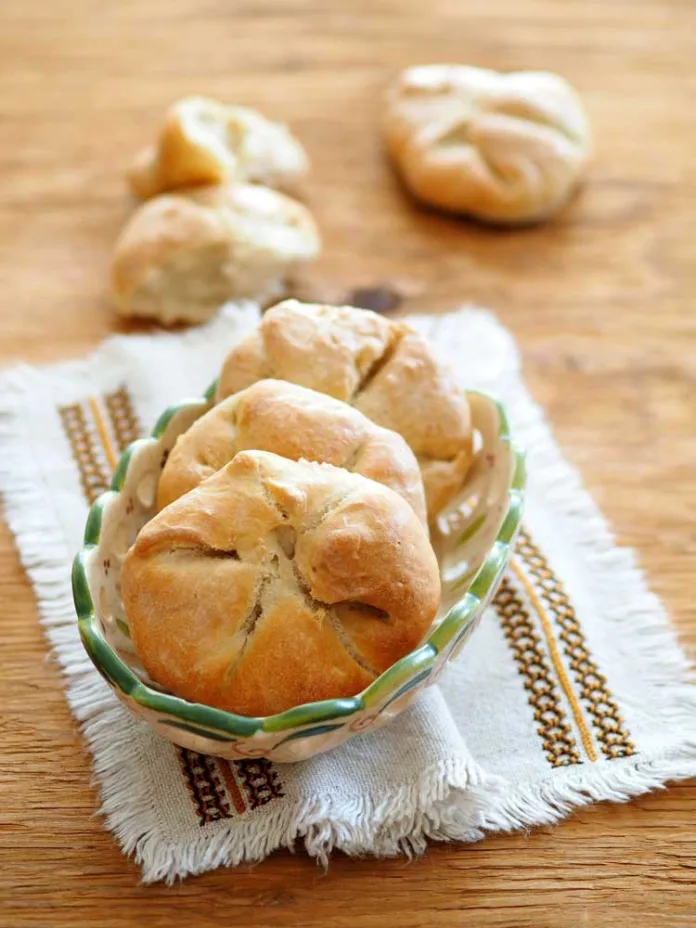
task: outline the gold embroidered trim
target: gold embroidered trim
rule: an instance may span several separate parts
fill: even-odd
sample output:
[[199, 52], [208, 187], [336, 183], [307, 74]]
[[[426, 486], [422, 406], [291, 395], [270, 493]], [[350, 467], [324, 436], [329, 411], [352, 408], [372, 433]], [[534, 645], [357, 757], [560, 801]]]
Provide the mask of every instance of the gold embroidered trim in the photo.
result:
[[118, 459], [109, 435], [104, 418], [98, 403], [94, 397], [90, 396], [88, 402], [93, 421], [96, 427], [104, 453], [112, 473], [116, 468]]
[[105, 395], [104, 400], [114, 437], [119, 451], [123, 452], [128, 445], [142, 436], [142, 429], [135, 413], [130, 395], [126, 387], [123, 385], [112, 393]]
[[539, 618], [549, 654], [555, 670], [557, 679], [564, 693], [569, 704], [585, 750], [590, 761], [595, 762], [597, 757], [590, 732], [586, 724], [582, 708], [577, 698], [564, 666], [554, 637], [551, 623], [547, 613], [533, 586], [522, 569], [514, 558], [511, 562], [511, 568], [522, 585], [529, 600], [536, 611]]
[[58, 410], [66, 437], [70, 446], [73, 458], [77, 465], [81, 486], [87, 502], [91, 505], [99, 495], [108, 488], [110, 478], [99, 457], [96, 444], [87, 424], [85, 412], [81, 404], [76, 403], [60, 407]]
[[563, 645], [563, 649], [580, 691], [580, 695], [592, 720], [595, 733], [604, 755], [611, 759], [630, 756], [636, 753], [636, 748], [625, 725], [617, 703], [609, 689], [606, 678], [599, 670], [591, 655], [583, 632], [572, 605], [560, 581], [551, 570], [547, 560], [526, 532], [522, 531], [519, 537], [517, 550], [535, 581], [560, 630], [559, 637]]
[[553, 681], [552, 668], [548, 661], [540, 638], [533, 625], [531, 617], [521, 598], [509, 580], [504, 578], [493, 602], [500, 619], [507, 642], [512, 650], [520, 673], [524, 679], [524, 685], [529, 694], [528, 701], [534, 711], [534, 716], [548, 761], [554, 767], [568, 766], [582, 763], [580, 752], [560, 700], [560, 695]]

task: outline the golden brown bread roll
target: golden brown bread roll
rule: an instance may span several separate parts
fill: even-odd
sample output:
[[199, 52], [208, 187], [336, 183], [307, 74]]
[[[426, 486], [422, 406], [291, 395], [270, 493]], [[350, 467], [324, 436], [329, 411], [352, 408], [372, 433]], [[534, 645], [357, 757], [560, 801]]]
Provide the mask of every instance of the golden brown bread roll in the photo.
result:
[[143, 665], [153, 679], [181, 697], [247, 715], [267, 715], [307, 701], [354, 695], [422, 641], [437, 612], [440, 590], [438, 566], [424, 528], [409, 505], [393, 491], [359, 475], [325, 464], [292, 461], [267, 452], [239, 452], [231, 463], [156, 515], [140, 532], [122, 567], [123, 601], [133, 640]]
[[199, 188], [186, 194], [169, 194], [149, 200], [135, 212], [116, 243], [112, 266], [113, 290], [116, 306], [121, 314], [152, 317], [166, 324], [181, 321], [195, 323], [206, 321], [227, 300], [248, 298], [266, 302], [282, 293], [285, 278], [296, 267], [315, 258], [321, 248], [318, 233], [310, 213], [303, 205], [275, 191], [255, 185], [228, 185]]
[[157, 501], [159, 510], [191, 490], [230, 461], [239, 450], [258, 450], [272, 452], [293, 460], [304, 459], [336, 465], [374, 480], [397, 491], [412, 507], [422, 522], [427, 522], [422, 481], [417, 461], [404, 439], [396, 433], [377, 425], [357, 410], [324, 394], [283, 381], [263, 380], [217, 404], [180, 436], [170, 454], [159, 481]]
[[425, 339], [401, 323], [391, 321], [370, 311], [347, 307], [308, 305], [289, 299], [266, 312], [258, 328], [233, 349], [223, 365], [217, 391], [218, 401], [265, 377], [285, 380], [326, 393], [354, 406], [378, 424], [401, 434], [414, 452], [421, 469], [429, 518], [433, 519], [460, 489], [472, 459], [472, 436], [467, 400], [449, 372], [435, 360]]
[[168, 111], [156, 143], [140, 152], [129, 172], [128, 177], [133, 192], [143, 200], [161, 193], [195, 186], [230, 182], [241, 183], [259, 183], [289, 192], [296, 192], [309, 170], [309, 162], [303, 147], [284, 125], [272, 122], [253, 109], [226, 105], [205, 97], [187, 97], [173, 104]]
[[401, 73], [389, 90], [386, 103], [385, 128], [387, 148], [408, 189], [422, 201], [448, 211], [469, 214], [488, 221], [511, 224], [535, 221], [553, 214], [567, 201], [583, 174], [590, 152], [590, 127], [578, 94], [561, 76], [547, 72], [503, 72], [452, 64], [411, 67]]

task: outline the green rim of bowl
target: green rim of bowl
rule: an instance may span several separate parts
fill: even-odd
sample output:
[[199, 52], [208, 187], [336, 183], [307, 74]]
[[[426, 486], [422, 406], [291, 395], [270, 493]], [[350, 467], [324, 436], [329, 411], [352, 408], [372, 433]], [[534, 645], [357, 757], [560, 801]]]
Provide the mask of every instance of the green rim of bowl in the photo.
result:
[[[436, 627], [424, 644], [398, 661], [357, 696], [303, 704], [276, 715], [264, 717], [247, 717], [186, 700], [154, 689], [142, 682], [106, 641], [92, 601], [85, 566], [86, 557], [99, 541], [105, 503], [123, 488], [127, 471], [135, 448], [159, 439], [179, 410], [191, 404], [190, 400], [168, 407], [159, 418], [150, 438], [136, 440], [125, 449], [114, 472], [110, 490], [100, 496], [91, 507], [86, 523], [83, 547], [75, 557], [72, 573], [72, 586], [80, 636], [87, 653], [102, 676], [129, 701], [149, 710], [165, 714], [178, 720], [178, 727], [219, 740], [232, 741], [259, 733], [280, 733], [311, 724], [327, 724], [383, 703], [390, 703], [428, 678], [439, 654], [452, 647], [467, 634], [482, 604], [490, 598], [509, 559], [522, 515], [526, 474], [524, 453], [511, 439], [504, 407], [494, 398], [481, 394], [494, 403], [498, 415], [500, 440], [509, 444], [513, 463], [506, 511], [494, 543], [467, 591]], [[210, 403], [216, 387], [215, 381], [202, 398]]]

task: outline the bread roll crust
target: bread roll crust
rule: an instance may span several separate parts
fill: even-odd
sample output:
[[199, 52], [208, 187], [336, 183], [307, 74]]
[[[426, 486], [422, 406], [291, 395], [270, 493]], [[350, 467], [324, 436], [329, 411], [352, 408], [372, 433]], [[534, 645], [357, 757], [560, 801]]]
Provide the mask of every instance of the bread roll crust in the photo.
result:
[[437, 612], [440, 590], [438, 566], [424, 528], [409, 505], [393, 491], [359, 475], [325, 464], [291, 461], [266, 452], [243, 451], [219, 472], [161, 511], [141, 531], [125, 559], [122, 574], [123, 601], [134, 644], [147, 672], [159, 683], [185, 699], [248, 715], [268, 715], [307, 701], [354, 695], [423, 640]]
[[324, 394], [283, 381], [262, 380], [218, 403], [180, 436], [170, 454], [160, 477], [157, 500], [159, 510], [191, 490], [226, 464], [241, 450], [258, 450], [271, 452], [293, 460], [303, 459], [332, 464], [372, 479], [398, 492], [412, 507], [422, 522], [426, 523], [426, 510], [421, 476], [415, 456], [402, 436], [377, 425], [357, 410]]

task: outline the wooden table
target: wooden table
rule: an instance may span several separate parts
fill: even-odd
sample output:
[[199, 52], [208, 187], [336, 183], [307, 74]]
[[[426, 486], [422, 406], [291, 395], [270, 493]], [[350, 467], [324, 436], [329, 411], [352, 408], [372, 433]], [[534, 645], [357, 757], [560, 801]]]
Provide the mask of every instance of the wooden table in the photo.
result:
[[[131, 207], [120, 172], [172, 99], [194, 91], [254, 105], [294, 126], [315, 161], [311, 200], [324, 232], [326, 254], [305, 281], [309, 293], [330, 297], [358, 286], [387, 285], [406, 297], [405, 308], [440, 310], [471, 300], [493, 307], [519, 338], [532, 391], [547, 409], [564, 449], [578, 467], [624, 543], [634, 546], [688, 646], [696, 643], [692, 561], [695, 552], [696, 295], [695, 178], [696, 8], [686, 0], [506, 0], [485, 4], [455, 0], [256, 0], [34, 0], [4, 0], [0, 9], [0, 281], [0, 364], [79, 356], [120, 326], [109, 309], [107, 270], [113, 240]], [[685, 784], [627, 805], [584, 808], [562, 825], [463, 847], [434, 847], [417, 863], [335, 860], [326, 876], [305, 855], [278, 854], [261, 866], [208, 874], [172, 888], [140, 886], [138, 873], [93, 814], [97, 800], [87, 755], [64, 701], [58, 670], [47, 659], [31, 591], [6, 528], [0, 527], [0, 601], [2, 605], [0, 788], [0, 926], [128, 926], [143, 914], [149, 928], [179, 925], [312, 926], [511, 926], [696, 925], [696, 784]], [[583, 94], [596, 130], [597, 153], [585, 192], [555, 223], [526, 231], [496, 232], [420, 211], [404, 198], [383, 159], [378, 128], [380, 92], [394, 71], [408, 64], [451, 59], [500, 68], [547, 68], [567, 75]]]

